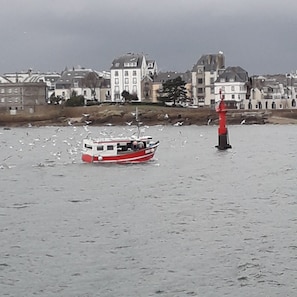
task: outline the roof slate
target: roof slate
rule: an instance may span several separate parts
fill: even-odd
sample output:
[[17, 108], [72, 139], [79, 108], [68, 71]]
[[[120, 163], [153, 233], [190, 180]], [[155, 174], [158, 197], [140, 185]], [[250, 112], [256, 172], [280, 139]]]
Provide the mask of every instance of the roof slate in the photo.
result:
[[218, 79], [219, 80], [223, 78], [227, 82], [231, 81], [238, 82], [247, 82], [249, 78], [248, 77], [248, 73], [242, 68], [238, 66], [234, 66], [236, 67], [227, 67], [223, 73], [221, 74], [220, 75]]
[[[111, 69], [123, 69], [128, 68], [126, 69], [133, 68], [141, 68], [142, 63], [144, 56], [139, 54], [130, 53], [126, 53], [128, 54], [119, 57], [113, 60], [112, 64]], [[125, 64], [130, 63], [134, 63], [132, 62], [136, 62], [136, 66], [134, 67], [125, 66]]]

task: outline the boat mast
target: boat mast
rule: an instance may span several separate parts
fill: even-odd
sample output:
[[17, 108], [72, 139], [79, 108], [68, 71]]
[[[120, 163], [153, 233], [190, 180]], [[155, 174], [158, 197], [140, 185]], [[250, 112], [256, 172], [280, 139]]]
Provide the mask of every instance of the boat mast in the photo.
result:
[[136, 107], [135, 117], [137, 128], [137, 138], [141, 137], [140, 136], [140, 124], [141, 124], [139, 120], [138, 111], [138, 107]]

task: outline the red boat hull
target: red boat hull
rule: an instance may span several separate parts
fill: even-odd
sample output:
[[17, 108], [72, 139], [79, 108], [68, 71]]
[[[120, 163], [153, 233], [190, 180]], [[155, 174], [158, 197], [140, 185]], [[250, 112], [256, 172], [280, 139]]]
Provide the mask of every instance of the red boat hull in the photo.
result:
[[84, 153], [82, 155], [82, 160], [83, 162], [92, 163], [141, 163], [146, 162], [153, 158], [157, 147], [157, 145], [150, 148], [143, 149], [136, 151], [115, 155], [117, 156], [109, 156], [91, 155]]

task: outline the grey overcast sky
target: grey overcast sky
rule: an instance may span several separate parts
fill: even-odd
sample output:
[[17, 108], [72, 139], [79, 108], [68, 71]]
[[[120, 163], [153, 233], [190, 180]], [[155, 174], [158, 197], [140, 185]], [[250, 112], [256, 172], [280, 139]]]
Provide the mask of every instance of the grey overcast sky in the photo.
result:
[[31, 68], [35, 71], [55, 71], [60, 72], [66, 67], [80, 66], [100, 71], [109, 70], [113, 59], [128, 52], [143, 53], [150, 59], [156, 59], [159, 71], [182, 71], [191, 70], [193, 66], [203, 54], [224, 52], [227, 66], [241, 66], [251, 75], [285, 73], [297, 70], [297, 37], [294, 33], [297, 27], [297, 0], [185, 0], [181, 1], [173, 0], [39, 0], [1, 0], [0, 19], [1, 44], [0, 73], [22, 71]]

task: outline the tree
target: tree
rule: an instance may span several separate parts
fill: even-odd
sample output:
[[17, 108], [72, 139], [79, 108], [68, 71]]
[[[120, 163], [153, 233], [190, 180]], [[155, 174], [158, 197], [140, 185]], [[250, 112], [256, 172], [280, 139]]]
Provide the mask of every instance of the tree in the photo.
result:
[[90, 72], [83, 78], [82, 82], [83, 86], [90, 89], [94, 100], [98, 100], [96, 98], [96, 88], [100, 87], [101, 80], [98, 74], [97, 73], [93, 71], [94, 72]]
[[170, 101], [168, 102], [173, 102], [173, 106], [175, 106], [177, 102], [184, 102], [188, 100], [187, 95], [186, 87], [185, 86], [186, 84], [179, 75], [178, 77], [174, 79], [170, 79], [163, 83], [162, 88], [162, 89], [159, 93], [159, 95], [158, 100], [163, 102]]
[[121, 95], [125, 100], [125, 102], [131, 102], [133, 100], [138, 100], [137, 94], [130, 94], [128, 91], [124, 90], [121, 94]]
[[77, 94], [74, 90], [71, 95], [70, 99], [68, 99], [65, 103], [66, 106], [72, 106], [70, 107], [80, 106], [84, 106], [85, 102], [84, 96], [80, 95], [81, 96], [77, 96]]

